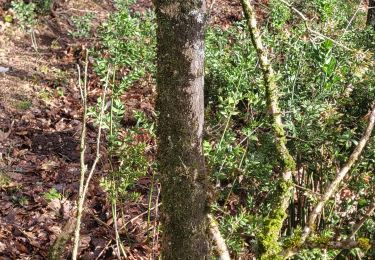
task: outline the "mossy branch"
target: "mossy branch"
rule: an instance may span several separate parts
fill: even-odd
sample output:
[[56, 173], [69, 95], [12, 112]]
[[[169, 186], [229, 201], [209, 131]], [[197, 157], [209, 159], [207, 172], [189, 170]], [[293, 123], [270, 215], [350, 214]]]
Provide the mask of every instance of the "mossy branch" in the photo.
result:
[[340, 241], [329, 241], [322, 243], [324, 242], [307, 241], [303, 247], [303, 249], [332, 249], [330, 250], [339, 249], [350, 249], [359, 248], [366, 251], [370, 249], [371, 248], [375, 247], [375, 241], [370, 241], [369, 239], [365, 238], [358, 238], [357, 240], [347, 239]]
[[279, 92], [274, 72], [268, 58], [268, 54], [263, 45], [260, 33], [257, 27], [256, 14], [254, 9], [248, 0], [241, 0], [244, 14], [247, 21], [247, 25], [250, 32], [251, 40], [256, 50], [262, 71], [265, 88], [267, 108], [271, 116], [272, 128], [275, 138], [276, 147], [279, 160], [281, 164], [281, 173], [274, 198], [271, 212], [266, 218], [263, 224], [263, 231], [259, 238], [260, 246], [260, 253], [263, 258], [269, 258], [278, 254], [281, 250], [278, 240], [283, 223], [287, 216], [286, 211], [288, 207], [293, 188], [292, 178], [292, 174], [295, 170], [295, 163], [286, 146], [287, 141], [278, 101], [279, 97]]
[[340, 169], [335, 178], [332, 182], [327, 188], [320, 200], [316, 205], [310, 215], [301, 235], [301, 238], [298, 244], [294, 246], [287, 249], [282, 252], [283, 257], [287, 258], [292, 256], [297, 253], [300, 248], [306, 241], [310, 234], [314, 231], [315, 223], [317, 218], [321, 213], [327, 201], [335, 194], [343, 180], [347, 175], [352, 167], [359, 158], [362, 152], [369, 140], [371, 136], [374, 127], [375, 121], [375, 104], [374, 104], [369, 118], [369, 122], [364, 134], [356, 147], [343, 167]]
[[295, 167], [295, 163], [286, 146], [286, 136], [278, 101], [279, 97], [279, 93], [278, 88], [273, 70], [267, 56], [267, 50], [263, 46], [262, 40], [257, 25], [254, 8], [249, 4], [248, 0], [241, 0], [245, 16], [247, 20], [247, 24], [249, 29], [252, 42], [257, 52], [263, 76], [266, 93], [266, 99], [268, 111], [270, 113], [272, 122], [272, 129], [275, 135], [277, 150], [281, 161], [284, 176], [282, 177], [287, 181], [291, 179], [291, 174], [285, 174], [289, 171], [294, 171]]

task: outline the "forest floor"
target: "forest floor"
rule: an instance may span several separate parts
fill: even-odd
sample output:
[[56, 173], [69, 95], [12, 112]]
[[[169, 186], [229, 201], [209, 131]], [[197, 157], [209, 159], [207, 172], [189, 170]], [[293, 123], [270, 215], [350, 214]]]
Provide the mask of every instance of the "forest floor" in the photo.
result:
[[[26, 33], [15, 23], [0, 22], [0, 259], [46, 259], [49, 251], [56, 239], [66, 227], [67, 222], [75, 211], [80, 172], [79, 161], [79, 143], [81, 127], [82, 109], [77, 81], [77, 64], [82, 64], [82, 50], [94, 42], [93, 39], [76, 40], [68, 33], [73, 30], [69, 18], [91, 12], [95, 14], [95, 27], [108, 16], [113, 9], [112, 1], [101, 1], [91, 0], [69, 1], [61, 1], [54, 14], [40, 17], [36, 28], [37, 52], [31, 46], [30, 34]], [[106, 194], [99, 186], [100, 177], [106, 175], [110, 167], [104, 144], [101, 152], [103, 156], [89, 191], [81, 233], [81, 244], [80, 253], [81, 259], [117, 259], [114, 252], [116, 246], [111, 207]], [[157, 254], [158, 246], [147, 230], [147, 201], [150, 183], [149, 177], [139, 180], [139, 191], [143, 198], [138, 203], [130, 202], [123, 206], [125, 219], [116, 220], [126, 230], [122, 234], [127, 239], [124, 243], [128, 259], [153, 259]], [[239, 2], [221, 0], [207, 3], [212, 15], [211, 22], [225, 28], [233, 22], [241, 19], [241, 10]], [[144, 92], [133, 89], [126, 96], [125, 102], [141, 108], [152, 108], [152, 101], [142, 107], [140, 103], [144, 98]], [[89, 80], [89, 100], [93, 101], [101, 94], [100, 85], [94, 74]], [[151, 8], [151, 0], [139, 0], [133, 7], [136, 12]], [[96, 132], [94, 128], [89, 128], [88, 143], [92, 146], [95, 141]], [[72, 244], [68, 243], [62, 259], [69, 259]], [[87, 163], [92, 163], [94, 155], [93, 147], [87, 153]], [[0, 15], [5, 13], [1, 8], [7, 1], [0, 1]], [[151, 230], [157, 230], [154, 225]]]

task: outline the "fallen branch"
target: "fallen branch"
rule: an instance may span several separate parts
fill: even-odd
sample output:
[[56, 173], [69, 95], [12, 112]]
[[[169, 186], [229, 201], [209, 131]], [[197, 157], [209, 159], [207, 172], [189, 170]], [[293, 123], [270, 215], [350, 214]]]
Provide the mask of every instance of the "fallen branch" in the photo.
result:
[[358, 160], [370, 138], [374, 127], [375, 121], [375, 104], [374, 104], [369, 118], [369, 122], [365, 132], [362, 137], [358, 144], [343, 167], [340, 170], [331, 184], [327, 188], [325, 192], [320, 200], [316, 205], [311, 213], [305, 226], [303, 229], [301, 237], [298, 244], [292, 247], [287, 249], [282, 252], [283, 257], [287, 258], [293, 256], [305, 242], [315, 227], [315, 223], [317, 218], [320, 214], [324, 207], [326, 203], [338, 189], [340, 184], [347, 175], [350, 170], [356, 161]]

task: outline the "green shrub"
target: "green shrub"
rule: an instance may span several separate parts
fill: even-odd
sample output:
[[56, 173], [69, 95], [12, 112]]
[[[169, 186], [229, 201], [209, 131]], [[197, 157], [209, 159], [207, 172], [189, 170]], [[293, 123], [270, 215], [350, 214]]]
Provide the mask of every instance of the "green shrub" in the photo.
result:
[[61, 200], [63, 197], [63, 195], [59, 193], [56, 189], [57, 188], [51, 188], [49, 191], [44, 193], [43, 196], [45, 199], [46, 200], [49, 202], [55, 199]]
[[36, 8], [36, 4], [32, 2], [30, 3], [26, 3], [22, 0], [18, 0], [16, 1], [12, 1], [12, 7], [14, 11], [15, 15], [16, 18], [21, 27], [25, 30], [29, 30], [33, 28], [36, 24], [37, 23]]
[[73, 31], [69, 32], [69, 34], [75, 38], [87, 38], [89, 37], [91, 33], [92, 21], [94, 17], [93, 13], [88, 13], [82, 16], [75, 16], [71, 18], [74, 29]]

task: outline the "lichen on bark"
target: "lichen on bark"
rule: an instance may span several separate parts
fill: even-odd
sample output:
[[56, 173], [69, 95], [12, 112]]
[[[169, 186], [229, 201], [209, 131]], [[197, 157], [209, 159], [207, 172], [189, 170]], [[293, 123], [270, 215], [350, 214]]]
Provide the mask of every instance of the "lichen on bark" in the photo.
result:
[[203, 119], [204, 49], [204, 26], [205, 2], [201, 0], [184, 1], [180, 0], [156, 0], [155, 3], [158, 27], [157, 34], [157, 93], [156, 108], [159, 115], [157, 131], [158, 141], [158, 161], [162, 191], [161, 195], [162, 203], [162, 227], [163, 231], [162, 246], [162, 259], [203, 259], [207, 258], [209, 251], [207, 214], [209, 209], [208, 200], [208, 179], [206, 173], [202, 145]]

